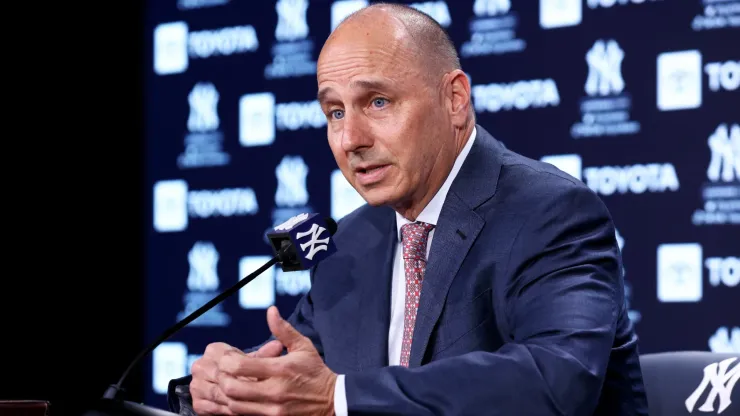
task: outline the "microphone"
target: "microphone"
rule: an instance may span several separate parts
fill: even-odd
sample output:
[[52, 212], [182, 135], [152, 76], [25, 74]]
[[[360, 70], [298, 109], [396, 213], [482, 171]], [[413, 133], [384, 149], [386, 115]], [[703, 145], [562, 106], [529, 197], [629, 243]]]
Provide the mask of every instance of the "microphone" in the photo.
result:
[[272, 229], [267, 234], [275, 256], [255, 271], [240, 280], [234, 285], [165, 331], [154, 341], [137, 355], [122, 375], [116, 384], [110, 385], [105, 392], [97, 408], [87, 412], [85, 416], [118, 414], [126, 415], [171, 416], [175, 413], [128, 401], [121, 401], [119, 394], [122, 390], [123, 383], [133, 368], [146, 356], [177, 332], [253, 280], [275, 264], [280, 264], [283, 271], [307, 270], [335, 252], [336, 248], [331, 238], [339, 227], [331, 217], [322, 218], [316, 213], [303, 213], [295, 216]]
[[331, 218], [321, 219], [317, 213], [311, 214], [303, 213], [295, 216], [277, 226], [271, 231], [266, 234], [276, 256], [280, 256], [284, 252], [281, 263], [282, 270], [286, 272], [309, 269], [328, 256], [334, 253], [336, 249], [330, 237], [336, 232], [337, 226], [336, 222]]

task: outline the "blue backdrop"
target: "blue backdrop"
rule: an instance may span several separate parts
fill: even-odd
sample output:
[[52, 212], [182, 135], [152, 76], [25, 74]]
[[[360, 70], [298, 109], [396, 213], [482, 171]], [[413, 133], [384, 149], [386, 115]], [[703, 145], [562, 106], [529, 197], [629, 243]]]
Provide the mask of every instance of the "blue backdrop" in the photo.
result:
[[[740, 48], [740, 1], [594, 0], [452, 0], [409, 3], [431, 15], [450, 32], [472, 84], [473, 100], [479, 123], [510, 148], [532, 158], [545, 160], [583, 181], [601, 196], [613, 213], [624, 258], [628, 300], [643, 352], [688, 349], [740, 352], [740, 229]], [[272, 253], [262, 235], [268, 228], [300, 212], [318, 212], [339, 219], [363, 202], [337, 170], [326, 140], [325, 119], [316, 100], [315, 62], [324, 40], [343, 17], [368, 3], [364, 1], [294, 0], [262, 1], [208, 0], [161, 0], [148, 2], [146, 31], [147, 169], [151, 214], [148, 224], [146, 334], [147, 341], [267, 261]], [[164, 407], [167, 380], [184, 375], [210, 342], [221, 341], [247, 349], [268, 337], [265, 308], [275, 303], [286, 316], [310, 285], [307, 274], [270, 271], [156, 349], [146, 368], [147, 403]]]

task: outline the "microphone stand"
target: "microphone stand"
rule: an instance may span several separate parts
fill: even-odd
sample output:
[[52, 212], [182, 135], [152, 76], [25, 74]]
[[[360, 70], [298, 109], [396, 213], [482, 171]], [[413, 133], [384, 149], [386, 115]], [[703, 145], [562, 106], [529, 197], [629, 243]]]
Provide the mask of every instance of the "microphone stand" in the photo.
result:
[[109, 386], [96, 406], [86, 412], [84, 416], [173, 416], [177, 414], [171, 412], [121, 399], [121, 394], [124, 390], [122, 384], [133, 368], [147, 355], [177, 332], [250, 282], [277, 263], [289, 262], [296, 262], [295, 248], [289, 240], [283, 240], [278, 254], [254, 272], [243, 278], [233, 286], [217, 296], [210, 301], [187, 316], [168, 329], [158, 338], [138, 354], [121, 376], [117, 383]]

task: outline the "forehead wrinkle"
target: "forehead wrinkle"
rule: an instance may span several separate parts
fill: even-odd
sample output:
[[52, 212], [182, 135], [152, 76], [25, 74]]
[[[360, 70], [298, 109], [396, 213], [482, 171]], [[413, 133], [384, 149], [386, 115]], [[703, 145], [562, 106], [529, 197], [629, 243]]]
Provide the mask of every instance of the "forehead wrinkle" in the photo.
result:
[[331, 60], [324, 60], [319, 65], [319, 77], [318, 82], [346, 80], [350, 83], [350, 87], [355, 87], [351, 80], [364, 76], [382, 79], [393, 85], [403, 84], [405, 78], [414, 78], [415, 65], [409, 65], [410, 61], [401, 48], [390, 44], [388, 48], [353, 48], [349, 50], [336, 52], [336, 56], [331, 56]]

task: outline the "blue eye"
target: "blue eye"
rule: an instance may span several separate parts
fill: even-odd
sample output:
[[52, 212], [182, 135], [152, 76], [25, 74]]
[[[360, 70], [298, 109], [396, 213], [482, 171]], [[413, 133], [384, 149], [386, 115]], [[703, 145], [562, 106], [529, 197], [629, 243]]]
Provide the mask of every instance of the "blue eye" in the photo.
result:
[[337, 119], [341, 119], [343, 116], [343, 110], [335, 110], [330, 113]]
[[377, 107], [382, 107], [387, 101], [386, 99], [382, 98], [377, 98], [373, 100], [373, 104]]

